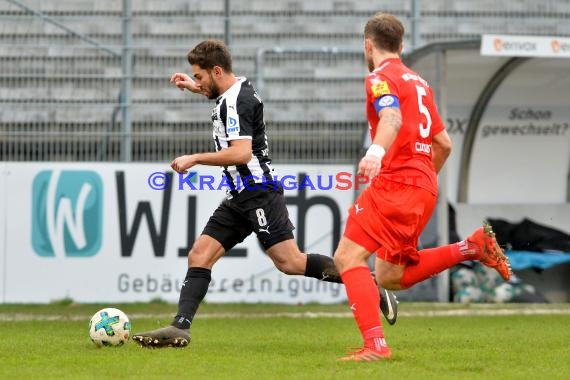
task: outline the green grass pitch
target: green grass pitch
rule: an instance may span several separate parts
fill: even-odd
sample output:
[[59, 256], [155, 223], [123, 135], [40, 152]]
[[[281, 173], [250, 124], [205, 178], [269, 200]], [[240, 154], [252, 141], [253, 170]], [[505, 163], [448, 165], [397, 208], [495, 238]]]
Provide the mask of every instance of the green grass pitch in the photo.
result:
[[342, 363], [335, 360], [349, 349], [361, 344], [357, 328], [345, 305], [202, 305], [192, 327], [192, 341], [186, 349], [141, 349], [132, 340], [126, 346], [97, 348], [88, 337], [88, 322], [93, 313], [104, 306], [118, 307], [129, 315], [135, 332], [152, 329], [169, 322], [177, 306], [163, 303], [110, 305], [82, 305], [62, 302], [48, 305], [0, 305], [0, 379], [233, 379], [417, 379], [570, 379], [570, 304], [541, 305], [458, 305], [401, 303], [399, 321], [394, 326], [384, 325], [386, 338], [393, 351], [393, 360], [370, 363]]

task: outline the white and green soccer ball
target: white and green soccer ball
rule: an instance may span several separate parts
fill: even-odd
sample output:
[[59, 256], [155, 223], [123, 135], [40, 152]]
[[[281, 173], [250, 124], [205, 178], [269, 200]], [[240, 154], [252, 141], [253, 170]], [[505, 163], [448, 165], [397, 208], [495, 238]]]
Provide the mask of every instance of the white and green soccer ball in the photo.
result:
[[94, 344], [100, 347], [105, 346], [118, 346], [122, 345], [128, 341], [131, 329], [131, 324], [129, 319], [124, 312], [116, 308], [105, 308], [96, 312], [91, 319], [89, 323], [89, 335]]
[[504, 303], [511, 302], [513, 298], [517, 297], [521, 295], [526, 292], [530, 294], [534, 293], [534, 288], [529, 285], [517, 284], [513, 284], [505, 282], [494, 289], [493, 294], [493, 301], [499, 303]]
[[471, 303], [478, 303], [485, 302], [485, 295], [483, 291], [479, 287], [473, 286], [466, 286], [456, 291], [453, 297], [453, 301], [457, 303], [462, 303], [466, 304]]
[[467, 287], [478, 287], [479, 283], [478, 278], [474, 270], [469, 268], [461, 267], [451, 273], [451, 282], [453, 293], [458, 292]]

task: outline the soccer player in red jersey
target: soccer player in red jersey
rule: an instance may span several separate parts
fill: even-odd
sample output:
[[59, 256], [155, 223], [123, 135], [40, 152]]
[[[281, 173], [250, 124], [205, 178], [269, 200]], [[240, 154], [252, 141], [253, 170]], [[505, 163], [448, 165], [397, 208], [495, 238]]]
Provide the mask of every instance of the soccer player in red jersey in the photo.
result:
[[349, 304], [364, 341], [364, 346], [340, 359], [347, 361], [371, 361], [389, 358], [392, 353], [384, 338], [378, 307], [378, 290], [372, 278], [366, 261], [372, 253], [376, 253], [376, 281], [385, 288], [392, 290], [406, 289], [464, 260], [478, 260], [485, 265], [496, 269], [505, 280], [510, 279], [509, 261], [499, 246], [489, 225], [479, 228], [464, 241], [431, 249], [417, 250], [418, 239], [434, 210], [438, 193], [437, 175], [451, 152], [451, 142], [436, 108], [432, 90], [427, 82], [403, 64], [400, 58], [403, 46], [404, 27], [398, 19], [389, 14], [379, 13], [368, 20], [364, 32], [364, 51], [370, 73], [365, 80], [367, 98], [366, 109], [373, 143], [359, 163], [358, 174], [370, 177], [372, 182], [359, 197], [350, 211], [343, 237], [339, 243], [334, 259], [346, 288]]

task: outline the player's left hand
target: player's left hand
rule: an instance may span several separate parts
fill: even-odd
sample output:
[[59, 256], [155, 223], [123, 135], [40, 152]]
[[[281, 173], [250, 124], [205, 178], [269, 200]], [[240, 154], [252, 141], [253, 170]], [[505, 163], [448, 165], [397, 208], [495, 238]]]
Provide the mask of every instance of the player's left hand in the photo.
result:
[[371, 179], [376, 176], [379, 172], [381, 168], [381, 160], [374, 156], [370, 155], [366, 155], [360, 160], [358, 168], [358, 175], [366, 176]]
[[170, 82], [183, 91], [186, 89], [194, 93], [198, 94], [202, 93], [202, 89], [200, 85], [195, 82], [190, 76], [185, 73], [174, 73], [171, 77]]
[[186, 155], [175, 158], [170, 165], [172, 169], [179, 173], [187, 173], [187, 170], [196, 165], [197, 164], [195, 155]]

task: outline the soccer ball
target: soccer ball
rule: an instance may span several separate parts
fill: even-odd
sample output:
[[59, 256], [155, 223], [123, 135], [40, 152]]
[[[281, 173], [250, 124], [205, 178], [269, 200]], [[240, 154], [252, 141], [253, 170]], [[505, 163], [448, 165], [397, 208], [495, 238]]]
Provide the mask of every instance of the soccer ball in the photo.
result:
[[464, 288], [469, 287], [478, 287], [479, 284], [477, 276], [473, 270], [469, 268], [464, 268], [462, 267], [452, 272], [451, 277], [451, 282], [453, 291], [457, 292]]
[[94, 344], [100, 347], [105, 346], [119, 346], [127, 342], [130, 334], [131, 324], [126, 314], [120, 310], [115, 308], [105, 308], [96, 312], [91, 319], [89, 323], [89, 335]]
[[453, 298], [454, 302], [467, 304], [468, 303], [479, 303], [485, 301], [485, 295], [479, 287], [473, 286], [466, 286], [456, 291]]
[[505, 282], [493, 289], [493, 301], [499, 303], [506, 303], [512, 300], [512, 299], [516, 294], [516, 288], [510, 284]]

